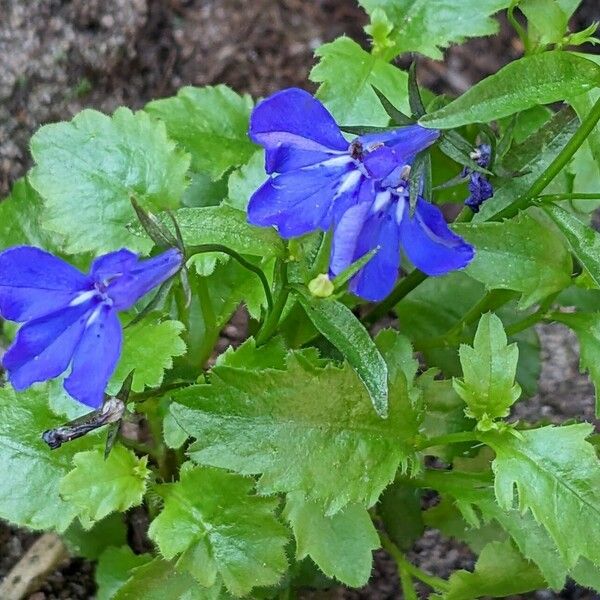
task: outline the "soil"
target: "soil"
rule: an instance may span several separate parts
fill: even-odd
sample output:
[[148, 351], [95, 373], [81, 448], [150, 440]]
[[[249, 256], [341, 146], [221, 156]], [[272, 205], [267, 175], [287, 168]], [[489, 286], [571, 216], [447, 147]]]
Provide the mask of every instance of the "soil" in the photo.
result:
[[[111, 113], [119, 104], [138, 109], [151, 99], [172, 95], [180, 86], [226, 83], [238, 91], [261, 97], [290, 84], [313, 89], [307, 79], [316, 47], [344, 33], [366, 45], [363, 28], [367, 18], [353, 0], [73, 0], [0, 0], [0, 198], [8, 193], [13, 182], [29, 168], [28, 139], [41, 124], [68, 119], [87, 106]], [[594, 393], [587, 378], [579, 373], [577, 341], [569, 331], [559, 326], [542, 326], [539, 330], [543, 348], [543, 369], [538, 395], [520, 405], [517, 416], [523, 420], [561, 422], [571, 418], [593, 420]], [[501, 21], [501, 36], [471, 41], [464, 46], [450, 48], [443, 63], [421, 59], [418, 72], [422, 83], [435, 91], [456, 95], [522, 53], [522, 47], [506, 23]], [[80, 600], [94, 598], [93, 563], [75, 557], [52, 574], [28, 600]], [[409, 558], [429, 572], [444, 577], [456, 568], [472, 568], [474, 558], [467, 547], [444, 538], [436, 531], [428, 531], [415, 545]], [[371, 583], [361, 590], [335, 589], [335, 598], [380, 600], [401, 598], [394, 564], [382, 550], [377, 553]], [[0, 523], [0, 579], [4, 576], [33, 542], [37, 535]], [[576, 29], [600, 19], [598, 0], [584, 0], [572, 23]], [[242, 313], [228, 325], [219, 344], [219, 351], [243, 338], [246, 324]], [[600, 598], [599, 596], [571, 585], [559, 595], [544, 590], [531, 595], [536, 598]]]

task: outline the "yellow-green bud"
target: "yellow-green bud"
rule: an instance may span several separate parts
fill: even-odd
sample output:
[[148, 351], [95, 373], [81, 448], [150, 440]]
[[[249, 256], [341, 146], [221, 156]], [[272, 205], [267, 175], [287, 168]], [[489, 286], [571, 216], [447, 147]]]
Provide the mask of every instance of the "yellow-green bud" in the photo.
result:
[[334, 290], [334, 286], [327, 274], [320, 274], [308, 283], [308, 288], [310, 292], [313, 296], [321, 298], [325, 298], [331, 296]]

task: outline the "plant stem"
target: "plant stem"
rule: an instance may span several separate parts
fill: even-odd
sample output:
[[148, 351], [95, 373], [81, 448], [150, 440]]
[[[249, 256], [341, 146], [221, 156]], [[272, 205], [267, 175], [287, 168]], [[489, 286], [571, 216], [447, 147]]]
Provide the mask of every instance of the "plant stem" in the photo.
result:
[[528, 316], [506, 327], [505, 330], [507, 336], [512, 336], [532, 326], [545, 319], [548, 315], [548, 311], [551, 306], [558, 295], [558, 292], [550, 295], [541, 302], [537, 310]]
[[270, 309], [264, 322], [256, 338], [256, 344], [261, 345], [270, 339], [274, 334], [277, 328], [280, 319], [288, 299], [290, 291], [288, 286], [287, 269], [287, 262], [283, 261], [279, 261], [279, 268], [278, 270], [280, 290], [274, 305]]
[[549, 203], [561, 201], [566, 200], [600, 200], [600, 192], [596, 193], [566, 193], [556, 194], [540, 195], [535, 199], [535, 203]]
[[436, 591], [446, 591], [450, 588], [447, 581], [441, 578], [434, 576], [428, 574], [408, 561], [400, 550], [389, 537], [385, 532], [379, 532], [380, 538], [382, 546], [392, 557], [396, 563], [400, 574], [404, 571], [409, 575], [421, 581]]
[[509, 290], [501, 290], [497, 289], [486, 293], [483, 298], [467, 311], [459, 321], [450, 329], [446, 333], [434, 338], [418, 343], [417, 346], [419, 350], [440, 347], [448, 347], [458, 345], [462, 340], [466, 328], [480, 318], [483, 313], [494, 310], [505, 304], [514, 297], [514, 292]]
[[548, 167], [534, 182], [526, 193], [491, 217], [492, 220], [499, 220], [511, 217], [518, 213], [518, 211], [529, 207], [548, 185], [561, 171], [567, 164], [592, 131], [600, 119], [600, 97], [595, 103], [588, 115], [581, 123], [577, 130], [565, 146]]
[[428, 276], [420, 271], [416, 269], [403, 278], [386, 299], [373, 308], [374, 309], [366, 315], [365, 320], [371, 323], [384, 316], [392, 309], [406, 296], [421, 283], [426, 280]]
[[474, 442], [480, 441], [478, 433], [475, 431], [467, 431], [463, 432], [457, 432], [420, 440], [417, 444], [417, 450], [423, 450], [427, 448], [455, 443]]
[[188, 248], [187, 258], [196, 254], [212, 252], [221, 252], [227, 254], [235, 260], [242, 266], [248, 270], [256, 274], [259, 278], [263, 287], [269, 312], [273, 307], [273, 300], [269, 284], [265, 274], [261, 269], [243, 257], [238, 253], [224, 245], [218, 244], [202, 244]]

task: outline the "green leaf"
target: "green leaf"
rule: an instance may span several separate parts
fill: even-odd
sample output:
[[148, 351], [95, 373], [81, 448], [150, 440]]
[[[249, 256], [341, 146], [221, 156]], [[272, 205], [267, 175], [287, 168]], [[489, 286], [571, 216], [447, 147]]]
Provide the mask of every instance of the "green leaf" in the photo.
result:
[[76, 454], [73, 459], [74, 468], [60, 482], [60, 496], [74, 507], [83, 525], [100, 520], [115, 511], [123, 512], [141, 503], [151, 471], [146, 467], [147, 457], [139, 458], [131, 451], [117, 444], [105, 460], [103, 448]]
[[331, 298], [322, 299], [313, 297], [299, 285], [295, 290], [298, 300], [315, 327], [339, 350], [356, 372], [368, 391], [377, 414], [382, 417], [386, 417], [388, 410], [388, 377], [387, 366], [379, 351], [365, 328], [348, 307]]
[[554, 44], [559, 43], [568, 31], [568, 21], [574, 11], [575, 11], [581, 0], [523, 0], [518, 3], [518, 8], [524, 13], [528, 20], [528, 33], [530, 38], [534, 38], [537, 44], [541, 45]]
[[413, 546], [416, 540], [421, 537], [425, 529], [421, 506], [421, 491], [401, 481], [396, 481], [386, 488], [379, 501], [377, 508], [377, 513], [383, 523], [384, 529], [394, 543], [403, 551], [408, 552]]
[[449, 585], [449, 590], [440, 596], [446, 600], [469, 600], [484, 597], [501, 597], [528, 592], [545, 586], [545, 582], [536, 566], [526, 560], [513, 546], [510, 542], [491, 542], [482, 550], [473, 572], [461, 570], [453, 573], [448, 581]]
[[488, 421], [507, 416], [513, 403], [517, 401], [521, 394], [521, 387], [514, 382], [519, 354], [516, 343], [508, 345], [502, 322], [494, 313], [486, 313], [480, 319], [472, 347], [462, 343], [459, 352], [463, 373], [463, 379], [453, 379], [453, 387], [467, 405], [466, 415], [481, 421]]
[[487, 289], [508, 289], [523, 293], [518, 308], [525, 309], [550, 294], [561, 290], [571, 283], [572, 263], [570, 254], [564, 244], [562, 236], [558, 235], [554, 230], [528, 214], [522, 212], [514, 218], [501, 222], [459, 224], [454, 227], [455, 231], [473, 245], [476, 250], [475, 258], [466, 269], [467, 274], [486, 285]]
[[171, 411], [179, 425], [196, 440], [189, 448], [190, 458], [199, 463], [230, 469], [243, 474], [263, 474], [257, 484], [261, 494], [302, 491], [308, 499], [322, 501], [329, 516], [350, 503], [373, 504], [386, 486], [394, 477], [399, 466], [413, 457], [413, 441], [418, 431], [418, 422], [415, 418], [416, 409], [400, 379], [394, 385], [388, 420], [379, 418], [372, 409], [369, 396], [355, 373], [349, 366], [319, 368], [298, 354], [289, 356], [287, 370], [250, 371], [228, 367], [214, 367], [210, 385], [197, 385], [173, 393]]
[[192, 155], [192, 170], [207, 173], [214, 179], [218, 179], [230, 168], [246, 163], [256, 149], [247, 134], [249, 117], [253, 102], [248, 95], [241, 96], [223, 84], [213, 87], [183, 87], [174, 97], [153, 101], [146, 105], [145, 110], [165, 123], [170, 137], [182, 145]]
[[163, 557], [170, 560], [181, 554], [178, 564], [189, 571], [202, 586], [213, 586], [219, 573], [227, 588], [235, 595], [245, 595], [254, 587], [276, 584], [288, 567], [284, 548], [287, 542], [287, 531], [277, 520], [274, 514], [278, 500], [250, 495], [253, 484], [252, 480], [216, 469], [187, 466], [182, 469], [180, 482], [158, 486], [157, 491], [164, 499], [164, 508], [150, 525], [149, 536], [157, 545]]
[[[241, 254], [266, 258], [277, 257], [283, 258], [285, 254], [285, 246], [282, 240], [273, 228], [265, 227], [258, 227], [248, 224], [246, 212], [227, 206], [215, 206], [215, 207], [181, 208], [174, 213], [186, 246], [192, 246], [206, 244], [221, 244]], [[168, 226], [172, 222], [165, 216], [159, 216], [159, 220]]]
[[51, 413], [48, 407], [48, 391], [46, 386], [38, 386], [17, 394], [11, 387], [0, 387], [0, 472], [10, 474], [10, 478], [0, 489], [0, 518], [6, 519], [15, 524], [33, 529], [54, 529], [60, 532], [65, 530], [76, 515], [76, 509], [59, 496], [59, 481], [70, 471], [73, 457], [76, 453], [89, 449], [98, 439], [92, 434], [66, 444], [56, 450], [51, 450], [41, 439], [42, 432], [62, 424], [62, 420]]
[[389, 118], [372, 87], [375, 87], [387, 97], [394, 106], [403, 112], [409, 112], [408, 99], [407, 74], [386, 61], [363, 50], [356, 42], [346, 37], [341, 37], [330, 43], [320, 46], [315, 54], [321, 60], [310, 72], [310, 80], [320, 84], [317, 95], [333, 115], [337, 122], [343, 125], [353, 125], [388, 126]]
[[495, 185], [494, 196], [483, 204], [479, 213], [475, 214], [472, 222], [480, 222], [490, 220], [497, 213], [527, 191], [538, 177], [545, 171], [571, 138], [576, 130], [579, 123], [574, 112], [569, 108], [558, 112], [540, 128], [518, 145], [511, 148], [503, 160], [503, 165], [510, 170], [524, 173], [523, 175], [499, 180]]
[[306, 500], [301, 492], [288, 494], [284, 516], [289, 521], [296, 540], [296, 557], [299, 561], [309, 555], [326, 576], [334, 578], [351, 587], [361, 587], [367, 583], [371, 574], [372, 562], [372, 551], [380, 547], [379, 538], [368, 512], [362, 505], [350, 504], [334, 515], [326, 517], [324, 507], [316, 502]]
[[474, 86], [461, 96], [446, 106], [423, 117], [419, 122], [424, 126], [441, 129], [448, 129], [472, 123], [486, 123], [518, 112], [537, 105], [557, 102], [586, 92], [600, 84], [600, 66], [576, 54], [557, 50], [532, 55], [516, 60]]
[[222, 592], [222, 586], [220, 582], [209, 588], [200, 587], [190, 574], [176, 570], [173, 564], [159, 558], [155, 559], [132, 570], [132, 575], [123, 586], [118, 589], [112, 600], [224, 600], [229, 597]]
[[272, 338], [264, 344], [257, 347], [255, 339], [251, 337], [246, 340], [237, 348], [230, 347], [217, 358], [216, 365], [221, 366], [236, 367], [251, 370], [256, 369], [260, 370], [265, 369], [274, 369], [285, 370], [286, 366], [286, 350], [282, 338], [278, 337]]
[[19, 180], [13, 185], [10, 196], [0, 202], [0, 248], [22, 245], [31, 245], [47, 249], [58, 249], [61, 243], [57, 243], [56, 236], [51, 234], [40, 225], [40, 216], [43, 209], [42, 199], [29, 183], [27, 179], [23, 178]]
[[159, 387], [163, 380], [164, 371], [171, 369], [173, 365], [173, 358], [185, 354], [186, 346], [180, 336], [184, 329], [184, 325], [180, 321], [168, 320], [163, 320], [162, 316], [156, 313], [151, 313], [139, 322], [124, 330], [123, 348], [119, 362], [109, 384], [109, 393], [116, 393], [129, 373], [134, 369], [134, 375], [132, 385], [132, 391], [138, 393], [143, 391], [147, 387]]
[[545, 212], [549, 215], [564, 235], [572, 251], [594, 283], [596, 288], [600, 289], [600, 234], [582, 222], [579, 218], [560, 207], [556, 205], [551, 205], [544, 208]]
[[548, 427], [499, 435], [487, 435], [485, 440], [497, 454], [492, 466], [495, 474], [495, 493], [499, 504], [505, 511], [514, 508], [516, 487], [519, 510], [524, 511], [530, 509], [536, 520], [544, 526], [569, 568], [575, 567], [580, 556], [599, 563], [600, 559], [598, 544], [600, 536], [600, 464], [593, 446], [584, 439], [594, 430], [589, 423], [558, 427]]
[[84, 557], [90, 560], [97, 560], [106, 550], [112, 546], [121, 546], [127, 544], [127, 532], [125, 522], [122, 514], [118, 513], [114, 513], [96, 523], [90, 529], [84, 529], [79, 520], [73, 521], [69, 527], [61, 536], [72, 556]]
[[47, 125], [38, 130], [31, 140], [31, 151], [36, 164], [29, 176], [30, 182], [44, 200], [45, 210], [42, 217], [43, 227], [66, 238], [66, 252], [77, 253], [88, 251], [99, 253], [125, 247], [145, 252], [151, 248], [151, 241], [133, 236], [125, 226], [136, 218], [129, 199], [134, 196], [144, 208], [154, 211], [178, 206], [185, 188], [189, 157], [175, 146], [167, 136], [164, 124], [157, 122], [143, 112], [133, 113], [125, 108], [120, 108], [110, 117], [93, 110], [84, 110], [71, 121]]
[[96, 594], [96, 600], [112, 600], [118, 591], [127, 581], [130, 578], [132, 570], [148, 563], [153, 559], [149, 554], [135, 555], [129, 547], [124, 546], [122, 547], [111, 547], [106, 549], [99, 558], [95, 573], [95, 577], [98, 587]]
[[249, 200], [251, 196], [267, 179], [267, 175], [265, 171], [265, 153], [262, 149], [253, 153], [248, 162], [232, 172], [228, 180], [228, 195], [223, 204], [229, 205], [239, 210], [246, 211]]
[[379, 9], [384, 11], [394, 28], [389, 38], [394, 42], [393, 51], [387, 55], [391, 58], [404, 52], [418, 52], [435, 59], [443, 59], [441, 50], [453, 43], [459, 43], [470, 37], [493, 35], [498, 31], [498, 23], [489, 16], [509, 6], [510, 0], [482, 0], [475, 8], [470, 0], [398, 0], [358, 0], [370, 15]]
[[568, 326], [576, 333], [580, 346], [580, 367], [582, 371], [587, 370], [594, 385], [596, 398], [596, 416], [600, 415], [600, 313], [595, 312], [593, 313], [556, 313], [553, 315], [554, 319]]

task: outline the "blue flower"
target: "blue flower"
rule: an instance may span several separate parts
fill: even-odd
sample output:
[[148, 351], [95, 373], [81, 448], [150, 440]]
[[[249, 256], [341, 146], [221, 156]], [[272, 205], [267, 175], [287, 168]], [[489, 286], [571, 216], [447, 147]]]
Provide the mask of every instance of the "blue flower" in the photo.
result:
[[[468, 185], [470, 194], [464, 204], [470, 208], [475, 213], [479, 212], [482, 203], [492, 197], [494, 192], [493, 187], [484, 174], [465, 167], [463, 171], [463, 177], [469, 176], [469, 181]], [[491, 158], [491, 147], [486, 144], [481, 144], [475, 151], [472, 156], [476, 163], [483, 168], [487, 168]]]
[[250, 138], [266, 149], [266, 172], [271, 176], [251, 197], [248, 208], [248, 222], [261, 226], [275, 226], [284, 238], [302, 235], [312, 231], [334, 229], [329, 273], [334, 276], [374, 248], [378, 252], [350, 281], [350, 290], [365, 300], [379, 301], [389, 294], [398, 276], [401, 246], [416, 267], [431, 275], [440, 275], [466, 266], [473, 257], [474, 249], [461, 238], [450, 231], [439, 209], [419, 197], [414, 215], [410, 216], [407, 174], [417, 154], [435, 142], [440, 132], [415, 125], [363, 135], [348, 143], [334, 119], [321, 103], [306, 92], [292, 88], [277, 93], [260, 103], [253, 112], [250, 124]]
[[463, 268], [472, 260], [474, 253], [473, 247], [449, 229], [439, 208], [418, 197], [414, 213], [411, 217], [408, 186], [407, 181], [395, 188], [381, 188], [373, 181], [371, 194], [375, 195], [375, 201], [367, 199], [346, 210], [338, 221], [334, 230], [330, 266], [330, 275], [335, 276], [370, 251], [377, 249], [375, 256], [350, 280], [349, 289], [359, 297], [372, 301], [379, 301], [385, 298], [392, 290], [398, 275], [401, 248], [418, 269], [430, 276], [442, 275], [454, 270]]
[[283, 238], [299, 236], [318, 229], [327, 230], [334, 223], [334, 218], [355, 203], [365, 183], [373, 178], [384, 179], [392, 178], [411, 162], [416, 154], [434, 142], [439, 136], [439, 132], [416, 125], [394, 130], [362, 136], [350, 143], [344, 137], [332, 116], [319, 101], [303, 90], [292, 88], [274, 94], [259, 104], [252, 113], [249, 133], [252, 140], [266, 149], [265, 170], [271, 176], [251, 197], [248, 208], [249, 223], [261, 226], [276, 226]]
[[116, 366], [121, 351], [122, 330], [117, 311], [126, 310], [148, 292], [175, 274], [181, 267], [183, 258], [179, 250], [171, 249], [153, 258], [140, 260], [136, 254], [124, 249], [104, 255], [93, 262], [89, 274], [85, 275], [64, 261], [41, 249], [28, 246], [18, 246], [0, 252], [0, 317], [24, 324], [1, 361], [15, 390], [23, 390], [35, 383], [59, 376], [71, 366], [70, 372], [63, 385], [70, 395], [88, 406], [97, 407], [102, 403], [104, 390]]

